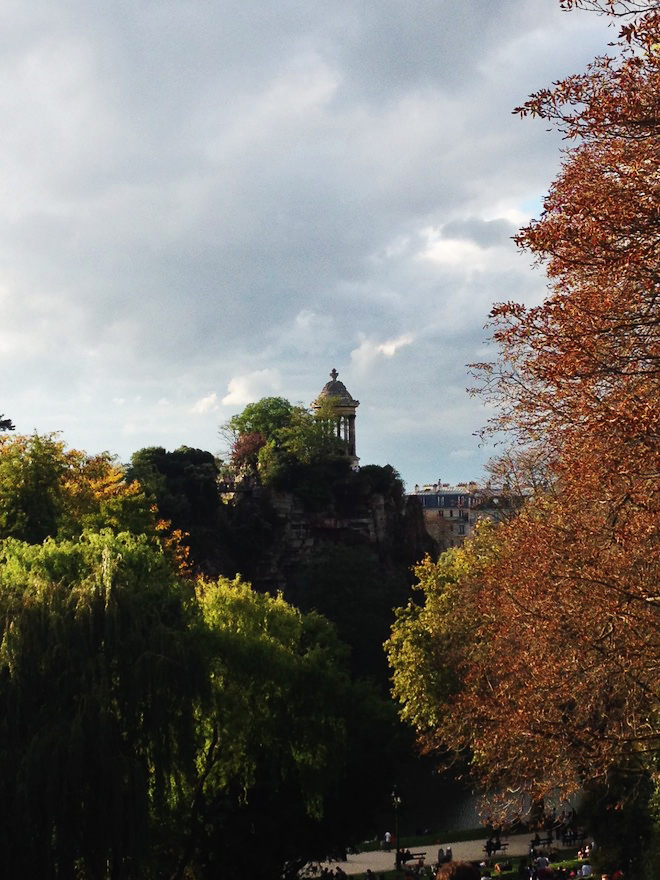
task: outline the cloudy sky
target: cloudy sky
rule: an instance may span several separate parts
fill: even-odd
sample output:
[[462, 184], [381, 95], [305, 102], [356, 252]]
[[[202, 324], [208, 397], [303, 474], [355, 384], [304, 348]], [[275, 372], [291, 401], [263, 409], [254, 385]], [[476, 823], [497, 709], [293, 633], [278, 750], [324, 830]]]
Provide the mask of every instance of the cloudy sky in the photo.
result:
[[408, 484], [478, 478], [488, 454], [473, 435], [488, 416], [481, 403], [467, 396], [467, 363], [484, 357], [487, 314], [493, 301], [538, 301], [546, 283], [509, 239], [538, 209], [559, 164], [561, 142], [542, 122], [522, 121], [510, 113], [530, 92], [583, 67], [614, 35], [594, 14], [560, 12], [555, 0], [147, 0], [4, 0], [0, 14], [0, 406], [22, 432], [60, 431], [68, 445], [91, 452], [110, 451], [125, 462], [141, 446], [222, 448], [217, 427], [249, 402], [275, 394], [308, 405], [335, 369], [358, 400], [357, 444], [362, 463], [393, 464]]

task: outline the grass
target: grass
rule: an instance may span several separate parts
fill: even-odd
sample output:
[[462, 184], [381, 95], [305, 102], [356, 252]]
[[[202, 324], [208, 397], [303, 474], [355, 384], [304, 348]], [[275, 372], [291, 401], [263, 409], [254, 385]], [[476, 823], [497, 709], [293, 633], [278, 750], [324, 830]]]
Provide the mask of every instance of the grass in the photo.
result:
[[[498, 874], [493, 873], [494, 880], [498, 878], [503, 878], [503, 880], [512, 880], [518, 876], [518, 869], [521, 858], [514, 857], [512, 860], [512, 870]], [[574, 858], [568, 858], [557, 862], [553, 861], [551, 864], [552, 868], [565, 867], [567, 871], [576, 870], [581, 866], [582, 862]], [[403, 872], [392, 869], [387, 871], [379, 873], [379, 880], [401, 880]]]

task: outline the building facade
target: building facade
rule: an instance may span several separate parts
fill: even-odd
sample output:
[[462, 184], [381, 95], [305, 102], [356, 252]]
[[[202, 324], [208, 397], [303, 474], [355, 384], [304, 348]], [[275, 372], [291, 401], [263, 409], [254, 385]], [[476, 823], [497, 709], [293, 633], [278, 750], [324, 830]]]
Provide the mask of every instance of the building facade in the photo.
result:
[[455, 485], [439, 482], [432, 484], [416, 485], [414, 491], [410, 496], [418, 500], [422, 508], [425, 526], [428, 533], [436, 542], [440, 552], [460, 545], [470, 536], [481, 519], [500, 521], [514, 515], [524, 503], [525, 494], [514, 494], [506, 487], [494, 487], [490, 484], [481, 485], [474, 481]]

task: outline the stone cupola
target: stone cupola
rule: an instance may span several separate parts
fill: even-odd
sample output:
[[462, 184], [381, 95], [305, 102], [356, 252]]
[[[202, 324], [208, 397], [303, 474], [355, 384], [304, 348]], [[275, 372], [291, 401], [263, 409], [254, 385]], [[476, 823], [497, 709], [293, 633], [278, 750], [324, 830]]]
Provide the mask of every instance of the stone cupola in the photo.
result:
[[359, 401], [352, 398], [345, 386], [338, 378], [338, 372], [334, 367], [330, 374], [331, 381], [327, 382], [311, 406], [314, 411], [318, 411], [323, 403], [327, 401], [331, 403], [336, 423], [336, 435], [346, 450], [346, 454], [351, 460], [351, 465], [357, 467], [359, 460], [356, 454], [355, 424], [356, 416], [356, 410], [359, 405]]

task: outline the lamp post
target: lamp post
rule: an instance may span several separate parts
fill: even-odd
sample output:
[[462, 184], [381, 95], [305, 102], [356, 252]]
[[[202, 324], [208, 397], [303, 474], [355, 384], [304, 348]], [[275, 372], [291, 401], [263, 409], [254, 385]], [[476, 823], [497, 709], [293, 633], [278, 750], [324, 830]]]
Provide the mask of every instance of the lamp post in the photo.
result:
[[397, 871], [401, 868], [400, 860], [400, 849], [399, 826], [399, 808], [401, 804], [401, 799], [397, 792], [395, 785], [391, 795], [395, 818], [395, 867]]

